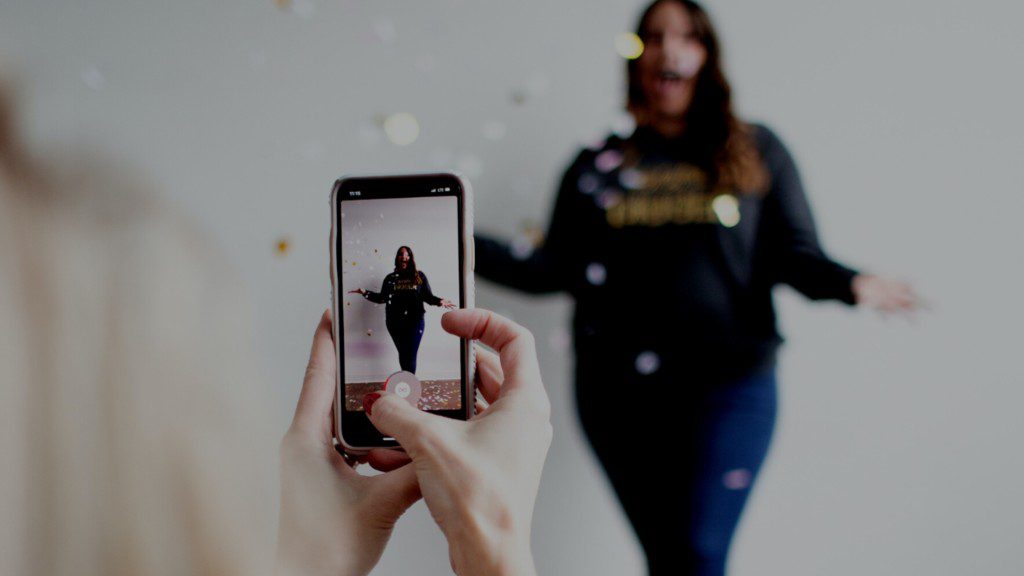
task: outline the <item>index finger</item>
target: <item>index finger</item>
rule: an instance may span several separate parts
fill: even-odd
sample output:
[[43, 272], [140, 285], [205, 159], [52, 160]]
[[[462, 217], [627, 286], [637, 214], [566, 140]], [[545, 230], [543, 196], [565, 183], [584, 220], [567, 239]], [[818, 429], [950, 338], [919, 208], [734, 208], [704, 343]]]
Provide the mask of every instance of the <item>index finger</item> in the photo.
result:
[[461, 309], [445, 313], [442, 317], [442, 327], [448, 332], [461, 337], [479, 341], [491, 347], [498, 353], [504, 378], [503, 391], [521, 388], [537, 392], [543, 392], [543, 388], [533, 334], [524, 327], [496, 313], [482, 309]]

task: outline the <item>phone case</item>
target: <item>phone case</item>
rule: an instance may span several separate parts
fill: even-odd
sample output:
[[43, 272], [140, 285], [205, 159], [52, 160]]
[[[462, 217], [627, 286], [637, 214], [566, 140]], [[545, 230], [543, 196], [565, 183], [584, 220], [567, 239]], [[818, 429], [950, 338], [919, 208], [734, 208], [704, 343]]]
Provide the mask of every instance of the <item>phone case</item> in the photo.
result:
[[[463, 191], [463, 252], [465, 256], [461, 264], [460, 279], [464, 288], [466, 309], [474, 307], [475, 297], [475, 253], [473, 237], [473, 195], [470, 181], [457, 172], [430, 173], [372, 174], [347, 174], [337, 179], [331, 191], [329, 202], [331, 211], [330, 254], [331, 296], [332, 319], [339, 319], [340, 296], [338, 287], [340, 280], [337, 276], [336, 234], [338, 233], [338, 224], [337, 196], [341, 183], [352, 178], [430, 176], [446, 175], [458, 179]], [[341, 421], [343, 413], [343, 375], [340, 362], [335, 387], [334, 422], [334, 436], [336, 448], [342, 453], [352, 455], [364, 454], [374, 447], [356, 446], [347, 443], [341, 433]], [[474, 415], [476, 401], [475, 376], [476, 362], [474, 342], [464, 340], [462, 344], [466, 351], [463, 371], [467, 376], [466, 387], [468, 387], [464, 408], [467, 420]], [[336, 357], [341, 358], [339, 331], [340, 322], [332, 321], [332, 328]], [[390, 448], [401, 450], [401, 446]]]

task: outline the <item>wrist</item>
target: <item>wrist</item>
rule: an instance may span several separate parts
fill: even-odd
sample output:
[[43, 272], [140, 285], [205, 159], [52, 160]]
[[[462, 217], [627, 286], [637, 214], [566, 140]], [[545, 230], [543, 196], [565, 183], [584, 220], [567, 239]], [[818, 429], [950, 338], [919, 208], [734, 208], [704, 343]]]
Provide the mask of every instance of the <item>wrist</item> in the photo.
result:
[[529, 530], [517, 529], [511, 521], [476, 522], [471, 520], [463, 523], [448, 536], [452, 566], [458, 576], [532, 576], [536, 574], [530, 543]]

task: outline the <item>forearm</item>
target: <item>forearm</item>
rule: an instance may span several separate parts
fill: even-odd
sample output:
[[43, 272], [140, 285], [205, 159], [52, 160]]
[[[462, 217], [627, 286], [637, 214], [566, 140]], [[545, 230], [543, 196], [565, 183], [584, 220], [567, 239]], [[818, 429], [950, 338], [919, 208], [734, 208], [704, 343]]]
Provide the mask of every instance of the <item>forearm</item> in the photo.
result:
[[477, 236], [475, 240], [476, 258], [475, 272], [484, 279], [519, 290], [532, 293], [551, 293], [565, 289], [561, 280], [561, 271], [557, 265], [552, 251], [547, 246], [540, 246], [525, 258], [516, 258], [512, 253], [509, 244], [486, 236]]

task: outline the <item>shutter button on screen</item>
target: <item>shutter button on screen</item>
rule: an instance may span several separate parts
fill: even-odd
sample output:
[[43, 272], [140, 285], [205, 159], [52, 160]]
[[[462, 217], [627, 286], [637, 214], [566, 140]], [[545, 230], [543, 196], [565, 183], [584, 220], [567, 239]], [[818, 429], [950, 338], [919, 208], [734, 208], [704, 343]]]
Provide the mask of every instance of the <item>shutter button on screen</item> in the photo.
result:
[[387, 378], [384, 385], [384, 390], [394, 394], [410, 403], [414, 407], [418, 407], [418, 403], [422, 393], [422, 387], [417, 377], [409, 371], [400, 371], [394, 373]]

